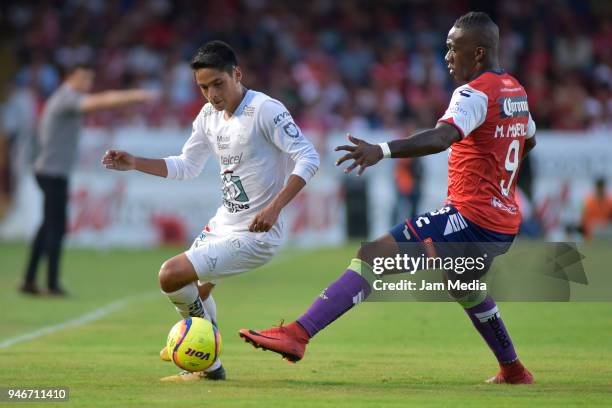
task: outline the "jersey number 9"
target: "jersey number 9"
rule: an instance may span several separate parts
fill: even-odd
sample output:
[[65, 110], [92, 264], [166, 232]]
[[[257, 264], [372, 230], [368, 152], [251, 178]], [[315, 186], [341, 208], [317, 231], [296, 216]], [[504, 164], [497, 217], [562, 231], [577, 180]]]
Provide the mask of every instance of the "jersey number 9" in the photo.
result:
[[504, 196], [508, 196], [517, 171], [519, 167], [519, 156], [520, 144], [519, 140], [515, 139], [510, 143], [509, 147], [505, 161], [505, 168], [507, 172], [511, 173], [508, 180], [502, 179], [500, 182], [501, 191]]

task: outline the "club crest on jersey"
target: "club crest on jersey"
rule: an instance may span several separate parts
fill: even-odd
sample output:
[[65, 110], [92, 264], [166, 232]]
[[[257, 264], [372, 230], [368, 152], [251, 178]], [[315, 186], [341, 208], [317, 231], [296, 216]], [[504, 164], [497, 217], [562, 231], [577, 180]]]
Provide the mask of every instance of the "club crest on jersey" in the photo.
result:
[[520, 96], [513, 96], [500, 98], [498, 101], [500, 106], [500, 115], [502, 118], [519, 117], [529, 117], [529, 108], [527, 100], [527, 96], [522, 95]]
[[233, 175], [231, 170], [226, 170], [222, 175], [222, 181], [223, 185], [222, 189], [224, 205], [230, 213], [235, 213], [250, 208], [248, 203], [249, 199], [242, 184], [240, 177]]
[[283, 128], [284, 132], [290, 137], [292, 138], [296, 138], [300, 136], [300, 131], [298, 127], [292, 122], [290, 122], [283, 126]]

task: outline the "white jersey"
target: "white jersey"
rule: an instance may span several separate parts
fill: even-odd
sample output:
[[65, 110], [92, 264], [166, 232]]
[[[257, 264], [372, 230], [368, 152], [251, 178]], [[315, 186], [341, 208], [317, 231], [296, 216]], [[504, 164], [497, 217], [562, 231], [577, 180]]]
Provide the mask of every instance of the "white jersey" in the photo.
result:
[[[238, 232], [246, 232], [257, 213], [272, 201], [283, 187], [289, 174], [295, 174], [308, 182], [318, 169], [319, 157], [313, 146], [304, 136], [282, 103], [260, 92], [248, 90], [240, 104], [228, 121], [224, 117], [224, 111], [216, 111], [209, 102], [204, 106], [193, 123], [192, 134], [183, 147], [181, 156], [165, 157], [169, 179], [190, 179], [200, 174], [210, 154], [215, 155], [221, 167], [220, 176], [222, 195], [222, 204], [209, 222], [209, 227], [217, 236]], [[269, 232], [253, 234], [261, 241], [275, 245], [280, 244], [283, 236], [282, 216], [279, 219]], [[291, 159], [295, 164], [291, 172], [289, 167]]]

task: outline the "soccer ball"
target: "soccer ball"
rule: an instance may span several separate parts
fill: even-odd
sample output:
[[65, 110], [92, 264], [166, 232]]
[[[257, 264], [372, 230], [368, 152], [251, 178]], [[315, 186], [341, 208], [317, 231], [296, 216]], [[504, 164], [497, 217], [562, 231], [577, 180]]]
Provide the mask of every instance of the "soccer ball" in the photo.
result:
[[167, 350], [173, 362], [182, 369], [192, 372], [202, 371], [211, 366], [218, 357], [221, 351], [221, 337], [217, 328], [209, 321], [201, 318], [193, 317], [188, 317], [175, 324], [170, 331], [167, 340]]

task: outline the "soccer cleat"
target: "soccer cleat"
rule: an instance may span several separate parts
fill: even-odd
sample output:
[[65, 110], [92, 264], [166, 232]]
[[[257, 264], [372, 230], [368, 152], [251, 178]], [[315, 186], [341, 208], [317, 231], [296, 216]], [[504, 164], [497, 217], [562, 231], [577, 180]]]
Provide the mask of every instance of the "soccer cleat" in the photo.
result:
[[58, 287], [52, 287], [47, 289], [46, 289], [44, 293], [48, 296], [59, 297], [67, 297], [68, 293], [62, 288]]
[[210, 372], [196, 372], [182, 371], [178, 374], [165, 377], [161, 378], [161, 382], [178, 382], [189, 381], [206, 380], [217, 381], [226, 379], [226, 373], [222, 365], [218, 368]]
[[218, 366], [220, 367], [212, 371], [205, 371], [204, 374], [204, 378], [208, 380], [216, 381], [221, 380], [225, 380], [226, 378], [226, 374], [225, 370], [222, 366]]
[[486, 379], [486, 383], [493, 384], [534, 384], [534, 377], [518, 360], [508, 365], [501, 365], [501, 369], [499, 373], [495, 376], [487, 380]]
[[27, 282], [26, 281], [19, 289], [19, 291], [25, 294], [32, 295], [37, 295], [41, 294], [41, 290], [37, 287], [35, 283]]
[[251, 344], [256, 348], [273, 351], [279, 354], [290, 363], [294, 363], [301, 360], [304, 355], [306, 346], [309, 340], [308, 334], [298, 323], [294, 322], [286, 326], [281, 322], [280, 326], [258, 331], [245, 329], [239, 330], [239, 336], [246, 342]]
[[159, 353], [161, 360], [169, 362], [170, 361], [172, 361], [169, 354], [166, 346], [164, 346]]

